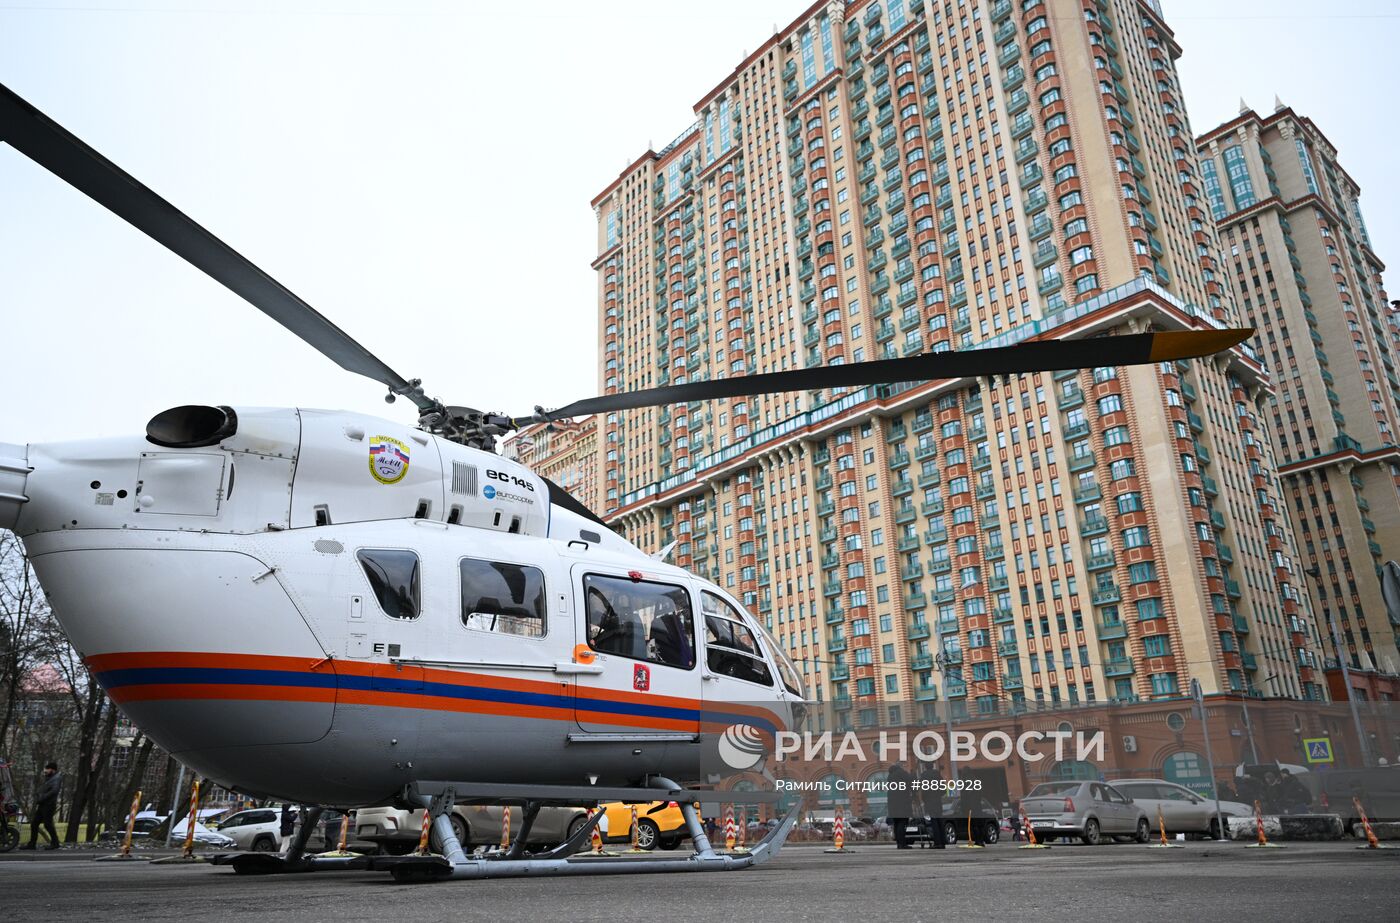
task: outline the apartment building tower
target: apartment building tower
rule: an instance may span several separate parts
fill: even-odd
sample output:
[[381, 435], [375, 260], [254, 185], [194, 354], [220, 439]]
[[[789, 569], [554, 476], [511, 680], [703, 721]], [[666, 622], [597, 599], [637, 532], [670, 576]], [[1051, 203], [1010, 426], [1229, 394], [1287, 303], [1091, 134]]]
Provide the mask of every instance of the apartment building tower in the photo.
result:
[[[1181, 696], [1193, 677], [1209, 692], [1250, 689], [1270, 676], [1277, 694], [1322, 698], [1318, 644], [1261, 407], [1271, 394], [1267, 373], [1247, 346], [1207, 360], [982, 380], [959, 379], [676, 405], [599, 416], [599, 512], [645, 548], [677, 540], [676, 560], [714, 579], [770, 625], [842, 724], [1003, 714], [1033, 706]], [[596, 197], [600, 385], [605, 391], [1055, 337], [1238, 325], [1174, 64], [1179, 50], [1155, 3], [1144, 0], [833, 0], [810, 5], [695, 102], [696, 122], [662, 150], [644, 152]]]
[[1196, 140], [1204, 186], [1220, 231], [1224, 268], [1242, 314], [1260, 331], [1255, 345], [1274, 380], [1274, 395], [1263, 412], [1274, 447], [1304, 572], [1315, 569], [1318, 578], [1304, 580], [1325, 631], [1327, 614], [1335, 618], [1351, 667], [1400, 673], [1396, 631], [1381, 594], [1380, 566], [1400, 554], [1400, 310], [1388, 303], [1380, 275], [1384, 267], [1372, 246], [1359, 205], [1359, 187], [1339, 163], [1337, 151], [1313, 121], [1280, 104], [1267, 117], [1249, 109]]

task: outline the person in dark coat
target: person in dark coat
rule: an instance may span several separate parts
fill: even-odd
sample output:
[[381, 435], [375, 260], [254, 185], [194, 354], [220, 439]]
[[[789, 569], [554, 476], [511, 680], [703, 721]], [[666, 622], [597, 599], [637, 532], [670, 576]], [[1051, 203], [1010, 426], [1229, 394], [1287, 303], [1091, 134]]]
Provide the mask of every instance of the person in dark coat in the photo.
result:
[[946, 844], [945, 821], [943, 815], [943, 798], [944, 790], [941, 786], [942, 778], [936, 763], [926, 763], [920, 768], [919, 777], [922, 801], [922, 809], [931, 824], [932, 836], [932, 847], [936, 849], [944, 849]]
[[908, 823], [913, 814], [913, 791], [914, 775], [900, 762], [895, 762], [890, 764], [887, 774], [888, 791], [887, 808], [897, 850], [912, 848], [906, 841], [906, 832]]
[[31, 837], [29, 843], [21, 849], [36, 850], [41, 826], [47, 834], [50, 842], [46, 849], [51, 850], [60, 848], [58, 836], [54, 824], [57, 805], [63, 782], [63, 774], [59, 772], [56, 762], [50, 761], [43, 770], [43, 780], [36, 794], [36, 805], [35, 812], [31, 825]]
[[279, 846], [285, 846], [288, 840], [293, 836], [295, 829], [296, 815], [293, 813], [289, 804], [284, 803], [281, 808], [279, 820]]
[[987, 822], [991, 813], [980, 794], [970, 789], [965, 789], [959, 798], [956, 810], [959, 819], [967, 818], [964, 822], [969, 824], [968, 835], [969, 839], [974, 845], [985, 846]]
[[1311, 811], [1312, 794], [1308, 787], [1290, 773], [1289, 769], [1282, 769], [1278, 799], [1283, 813], [1296, 814], [1305, 814]]

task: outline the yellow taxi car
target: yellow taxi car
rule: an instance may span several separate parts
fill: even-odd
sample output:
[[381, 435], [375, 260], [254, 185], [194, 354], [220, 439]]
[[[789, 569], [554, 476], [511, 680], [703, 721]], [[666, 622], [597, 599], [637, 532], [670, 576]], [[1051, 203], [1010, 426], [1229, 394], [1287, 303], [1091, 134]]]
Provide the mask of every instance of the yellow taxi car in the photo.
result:
[[[658, 801], [644, 804], [637, 804], [637, 844], [641, 849], [652, 850], [658, 847], [667, 850], [677, 849], [688, 834], [683, 815], [677, 803]], [[605, 839], [611, 842], [630, 842], [632, 837], [631, 822], [631, 803], [612, 802], [601, 805], [605, 812], [606, 830]]]

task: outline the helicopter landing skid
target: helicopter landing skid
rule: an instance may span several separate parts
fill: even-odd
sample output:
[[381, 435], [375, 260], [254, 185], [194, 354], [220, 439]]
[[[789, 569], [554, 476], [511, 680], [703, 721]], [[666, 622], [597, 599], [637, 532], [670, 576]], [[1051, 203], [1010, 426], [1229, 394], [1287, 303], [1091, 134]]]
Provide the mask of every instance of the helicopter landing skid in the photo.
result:
[[633, 874], [675, 872], [735, 871], [759, 865], [777, 855], [798, 820], [800, 805], [795, 804], [779, 824], [745, 855], [714, 852], [705, 836], [692, 805], [682, 805], [697, 850], [695, 855], [667, 858], [617, 856], [569, 855], [592, 830], [592, 824], [586, 825], [570, 841], [543, 855], [530, 858], [511, 858], [505, 853], [466, 858], [453, 862], [442, 856], [413, 856], [368, 859], [369, 868], [389, 870], [397, 883], [421, 883], [446, 880], [603, 874]]

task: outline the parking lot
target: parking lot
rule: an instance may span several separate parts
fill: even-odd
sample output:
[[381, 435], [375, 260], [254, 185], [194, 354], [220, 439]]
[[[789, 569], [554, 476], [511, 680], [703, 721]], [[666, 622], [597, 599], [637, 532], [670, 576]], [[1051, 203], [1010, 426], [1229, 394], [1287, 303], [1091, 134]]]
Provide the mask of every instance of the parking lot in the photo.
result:
[[1332, 843], [1294, 843], [1281, 850], [1250, 850], [1242, 844], [1189, 843], [1181, 850], [1154, 850], [1134, 845], [1091, 847], [1065, 844], [1048, 851], [1021, 851], [1008, 842], [982, 850], [896, 851], [890, 845], [869, 845], [839, 857], [812, 846], [789, 846], [775, 861], [753, 870], [727, 873], [446, 882], [427, 885], [395, 885], [386, 874], [348, 872], [254, 878], [207, 866], [158, 866], [92, 862], [92, 853], [9, 854], [0, 859], [0, 889], [7, 918], [18, 920], [94, 919], [190, 920], [201, 916], [221, 920], [411, 920], [551, 918], [565, 920], [711, 920], [743, 913], [755, 919], [803, 920], [860, 917], [883, 920], [966, 919], [1026, 919], [1026, 913], [1059, 919], [1172, 917], [1201, 920], [1391, 919], [1400, 897], [1400, 849], [1366, 853], [1349, 840]]

